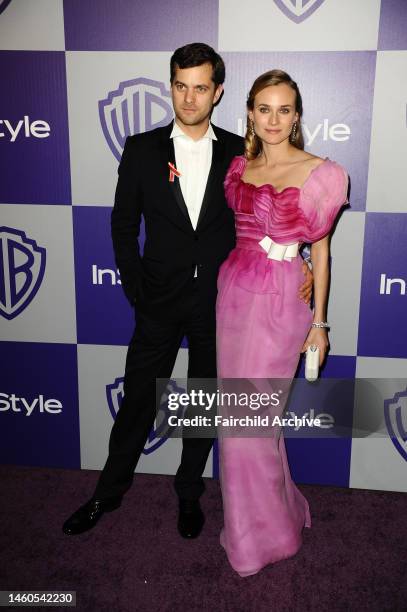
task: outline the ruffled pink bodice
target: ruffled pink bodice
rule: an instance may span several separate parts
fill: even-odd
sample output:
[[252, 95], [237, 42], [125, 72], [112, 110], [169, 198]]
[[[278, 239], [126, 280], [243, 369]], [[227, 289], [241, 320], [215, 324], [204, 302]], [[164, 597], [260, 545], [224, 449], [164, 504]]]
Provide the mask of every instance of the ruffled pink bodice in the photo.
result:
[[313, 243], [328, 234], [341, 207], [347, 200], [348, 179], [345, 170], [337, 163], [327, 159], [313, 170], [301, 188], [288, 187], [279, 192], [270, 183], [257, 187], [241, 180], [247, 162], [243, 155], [232, 160], [224, 182], [226, 198], [229, 206], [235, 211], [236, 232], [238, 239], [247, 238], [258, 241], [266, 235], [281, 244], [289, 244], [297, 242]]

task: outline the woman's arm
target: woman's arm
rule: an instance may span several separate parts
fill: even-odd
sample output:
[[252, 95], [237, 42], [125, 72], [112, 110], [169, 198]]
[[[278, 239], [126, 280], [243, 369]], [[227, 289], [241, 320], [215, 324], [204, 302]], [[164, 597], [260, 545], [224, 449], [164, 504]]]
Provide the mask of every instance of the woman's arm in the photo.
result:
[[[326, 321], [329, 284], [329, 236], [327, 236], [312, 244], [311, 249], [311, 259], [314, 278], [314, 313], [313, 322], [318, 322]], [[326, 329], [316, 328], [312, 328], [309, 333], [304, 344], [301, 352], [306, 351], [309, 345], [314, 344], [318, 346], [320, 351], [320, 366], [324, 360], [329, 343]]]

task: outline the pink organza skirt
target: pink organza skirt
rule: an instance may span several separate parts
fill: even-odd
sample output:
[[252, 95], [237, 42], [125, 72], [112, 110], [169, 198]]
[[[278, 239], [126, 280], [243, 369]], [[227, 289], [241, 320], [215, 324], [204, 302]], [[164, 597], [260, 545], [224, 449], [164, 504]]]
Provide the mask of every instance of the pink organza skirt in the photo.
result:
[[[218, 376], [221, 387], [223, 379], [252, 379], [251, 389], [257, 378], [263, 391], [266, 379], [285, 378], [289, 385], [298, 364], [301, 348], [311, 326], [312, 316], [311, 309], [298, 298], [298, 290], [304, 280], [301, 267], [302, 260], [300, 256], [290, 261], [271, 261], [255, 245], [253, 251], [246, 247], [234, 249], [222, 266], [218, 277], [217, 334]], [[303, 528], [312, 526], [308, 503], [291, 479], [283, 435], [279, 427], [274, 427], [271, 435], [264, 437], [219, 437], [220, 475], [224, 512], [224, 525], [219, 539], [233, 568], [242, 576], [255, 574], [268, 564], [293, 556], [301, 548]], [[274, 383], [270, 380], [270, 391]]]

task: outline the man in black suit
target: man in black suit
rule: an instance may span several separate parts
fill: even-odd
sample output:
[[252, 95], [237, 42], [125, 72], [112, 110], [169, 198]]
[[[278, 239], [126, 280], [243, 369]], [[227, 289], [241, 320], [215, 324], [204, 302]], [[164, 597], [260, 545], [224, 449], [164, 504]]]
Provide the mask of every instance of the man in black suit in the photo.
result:
[[[171, 89], [175, 121], [168, 126], [127, 138], [119, 168], [119, 175], [112, 218], [112, 233], [115, 256], [125, 294], [137, 313], [136, 327], [128, 349], [124, 382], [124, 397], [111, 432], [108, 458], [92, 498], [65, 522], [62, 530], [69, 535], [81, 533], [94, 526], [104, 512], [119, 508], [123, 495], [131, 485], [135, 468], [156, 416], [156, 379], [170, 378], [183, 335], [187, 336], [189, 349], [188, 378], [216, 378], [215, 307], [218, 270], [235, 243], [233, 214], [225, 201], [223, 181], [232, 158], [244, 152], [243, 138], [210, 124], [211, 109], [222, 97], [225, 69], [223, 60], [212, 48], [202, 43], [193, 43], [176, 50], [171, 59]], [[205, 520], [198, 501], [204, 490], [202, 475], [213, 441], [208, 438], [184, 438], [181, 462], [174, 483], [179, 499], [178, 530], [183, 537], [192, 538], [199, 535]], [[142, 215], [145, 221], [145, 247], [141, 258], [137, 239]], [[309, 280], [303, 287], [303, 297], [310, 290]]]

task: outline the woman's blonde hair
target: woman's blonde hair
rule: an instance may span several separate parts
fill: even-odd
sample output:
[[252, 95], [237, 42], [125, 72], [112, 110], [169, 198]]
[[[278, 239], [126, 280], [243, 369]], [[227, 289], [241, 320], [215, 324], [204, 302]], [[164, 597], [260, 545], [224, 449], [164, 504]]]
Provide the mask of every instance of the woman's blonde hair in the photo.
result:
[[[285, 72], [279, 69], [275, 69], [260, 75], [254, 82], [247, 97], [247, 107], [248, 111], [253, 111], [254, 107], [254, 101], [257, 94], [267, 87], [285, 83], [293, 89], [296, 95], [295, 104], [295, 109], [299, 117], [296, 122], [296, 129], [295, 138], [290, 137], [291, 144], [297, 148], [303, 150], [304, 148], [304, 142], [301, 125], [301, 117], [303, 112], [301, 95], [296, 82], [292, 80], [290, 76]], [[247, 128], [245, 138], [245, 156], [249, 161], [255, 158], [262, 152], [262, 144], [257, 135], [252, 133], [252, 123], [248, 115], [247, 117]]]

